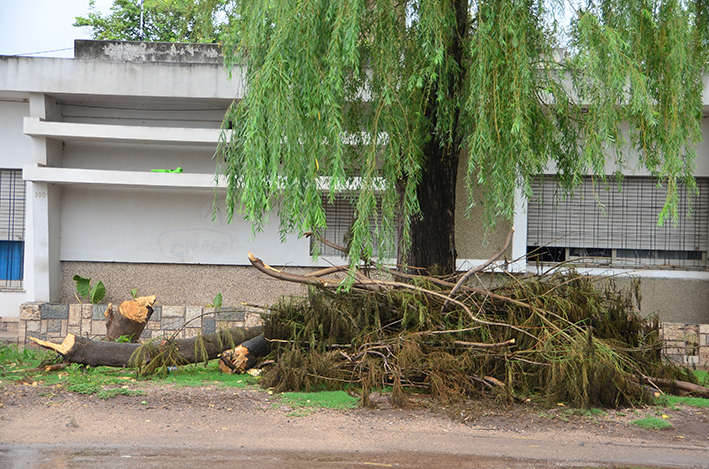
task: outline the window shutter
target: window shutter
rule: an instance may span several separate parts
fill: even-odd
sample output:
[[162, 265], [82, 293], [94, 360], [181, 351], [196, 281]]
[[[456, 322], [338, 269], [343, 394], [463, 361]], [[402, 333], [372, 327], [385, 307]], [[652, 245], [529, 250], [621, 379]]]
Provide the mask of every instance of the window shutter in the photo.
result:
[[[528, 246], [541, 246], [597, 249], [620, 250], [626, 255], [628, 251], [674, 251], [706, 253], [709, 228], [709, 179], [697, 179], [698, 194], [691, 194], [688, 201], [688, 190], [683, 186], [678, 187], [678, 216], [676, 227], [670, 219], [661, 227], [657, 225], [659, 215], [665, 202], [666, 189], [658, 186], [655, 179], [648, 177], [626, 177], [619, 183], [614, 179], [594, 185], [592, 178], [586, 178], [571, 196], [564, 197], [552, 177], [536, 179], [532, 184], [533, 196], [528, 205]], [[691, 208], [691, 217], [687, 216]]]

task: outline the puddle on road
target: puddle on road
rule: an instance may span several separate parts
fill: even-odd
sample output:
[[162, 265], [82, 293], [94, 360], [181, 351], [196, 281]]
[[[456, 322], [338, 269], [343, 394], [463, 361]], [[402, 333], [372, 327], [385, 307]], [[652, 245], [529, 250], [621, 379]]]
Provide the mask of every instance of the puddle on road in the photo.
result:
[[[387, 468], [427, 469], [446, 468], [527, 469], [592, 468], [611, 467], [618, 469], [631, 466], [607, 465], [564, 465], [563, 461], [556, 462], [507, 458], [496, 458], [466, 455], [461, 456], [446, 454], [407, 452], [381, 453], [343, 453], [276, 451], [258, 451], [218, 448], [206, 449], [132, 448], [92, 448], [70, 449], [23, 447], [17, 447], [0, 449], [0, 468], [57, 468], [86, 469], [97, 467], [105, 468], [136, 469], [171, 467], [187, 467], [191, 469], [231, 468], [260, 469], [286, 468], [290, 469], [369, 468]], [[659, 465], [651, 469], [660, 469]], [[632, 469], [640, 469], [637, 465]]]

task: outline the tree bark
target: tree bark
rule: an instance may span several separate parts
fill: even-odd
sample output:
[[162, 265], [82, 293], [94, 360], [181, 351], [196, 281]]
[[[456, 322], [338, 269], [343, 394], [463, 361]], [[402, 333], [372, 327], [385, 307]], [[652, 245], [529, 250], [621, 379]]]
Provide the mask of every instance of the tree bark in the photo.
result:
[[[125, 367], [129, 366], [131, 358], [136, 350], [144, 344], [132, 343], [122, 343], [98, 341], [68, 334], [61, 344], [43, 341], [32, 337], [29, 338], [42, 347], [58, 352], [68, 363], [76, 363], [91, 366], [102, 366]], [[254, 327], [252, 328], [234, 328], [224, 332], [201, 335], [202, 343], [209, 359], [214, 359], [223, 351], [257, 336], [262, 334], [262, 327]], [[155, 344], [158, 352], [166, 350], [174, 345], [180, 358], [185, 364], [198, 362], [204, 359], [197, 351], [197, 337], [187, 339], [179, 339], [172, 341], [164, 341]]]
[[113, 342], [122, 337], [128, 338], [130, 342], [137, 343], [147, 323], [154, 311], [152, 307], [156, 300], [155, 295], [144, 297], [139, 297], [133, 300], [125, 301], [120, 304], [117, 312], [113, 312], [111, 303], [105, 313], [107, 330], [105, 338], [106, 342]]
[[[465, 66], [463, 38], [467, 35], [468, 21], [468, 1], [459, 1], [451, 3], [451, 8], [455, 8], [456, 26], [452, 32], [444, 61], [453, 64], [432, 84], [425, 113], [428, 124], [428, 132], [430, 137], [423, 150], [424, 163], [420, 181], [417, 187], [417, 197], [420, 209], [420, 216], [412, 218], [410, 226], [411, 244], [407, 250], [403, 249], [401, 224], [399, 231], [400, 238], [397, 260], [402, 267], [406, 265], [413, 267], [408, 269], [412, 274], [415, 267], [423, 268], [430, 275], [446, 275], [456, 272], [455, 217], [457, 174], [462, 140], [458, 123], [461, 103], [457, 105], [451, 104], [461, 99]], [[446, 117], [451, 120], [447, 128], [438, 128], [439, 114], [446, 111], [441, 109], [440, 96], [447, 102], [442, 106], [454, 106], [455, 110], [447, 111], [452, 114]]]
[[670, 389], [675, 388], [679, 390], [695, 393], [705, 398], [709, 397], [709, 388], [687, 382], [661, 378], [647, 377], [643, 377], [643, 382], [651, 384], [654, 386], [662, 386]]
[[399, 250], [398, 264], [423, 268], [426, 272], [411, 272], [420, 274], [439, 275], [455, 273], [457, 253], [455, 246], [455, 209], [458, 156], [439, 148], [440, 141], [434, 139], [426, 145], [425, 156], [426, 161], [417, 190], [417, 197], [421, 212], [419, 216], [413, 218], [410, 225], [411, 243], [407, 252]]

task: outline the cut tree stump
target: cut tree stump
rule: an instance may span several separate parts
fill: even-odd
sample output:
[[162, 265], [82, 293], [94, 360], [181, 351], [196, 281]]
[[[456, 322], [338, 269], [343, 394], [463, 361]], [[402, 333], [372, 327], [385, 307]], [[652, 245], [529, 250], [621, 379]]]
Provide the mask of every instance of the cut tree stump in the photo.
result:
[[137, 343], [147, 323], [154, 311], [152, 307], [156, 300], [156, 295], [137, 297], [133, 300], [124, 301], [120, 304], [117, 312], [114, 312], [110, 303], [105, 313], [107, 330], [105, 338], [106, 342], [114, 342], [121, 337], [126, 337], [133, 343]]
[[247, 370], [254, 367], [259, 358], [266, 356], [270, 350], [270, 345], [267, 339], [262, 334], [244, 342], [233, 349], [222, 352], [219, 356], [219, 368], [221, 372], [229, 374], [239, 374], [243, 373]]
[[[91, 366], [102, 366], [125, 367], [129, 366], [132, 355], [143, 344], [133, 343], [123, 343], [99, 341], [68, 334], [61, 344], [44, 341], [32, 337], [28, 338], [47, 350], [52, 350], [61, 355], [66, 362], [75, 363]], [[220, 353], [229, 348], [234, 344], [239, 344], [262, 334], [263, 327], [254, 327], [250, 328], [234, 328], [217, 333], [207, 334], [200, 336], [208, 359], [215, 359]], [[195, 363], [203, 360], [204, 356], [197, 353], [196, 347], [198, 336], [188, 339], [179, 339], [172, 341], [154, 342], [157, 353], [167, 350], [174, 345], [182, 364]]]

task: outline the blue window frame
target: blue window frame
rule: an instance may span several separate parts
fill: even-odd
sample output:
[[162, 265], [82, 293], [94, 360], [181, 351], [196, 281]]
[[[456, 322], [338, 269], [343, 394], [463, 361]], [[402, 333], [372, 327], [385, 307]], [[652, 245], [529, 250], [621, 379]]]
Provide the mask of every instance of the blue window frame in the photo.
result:
[[0, 288], [19, 289], [23, 287], [24, 266], [23, 265], [24, 257], [26, 189], [25, 183], [22, 179], [21, 170], [11, 169], [0, 169]]
[[8, 241], [0, 240], [0, 278], [3, 280], [23, 280], [23, 265], [24, 245], [24, 241]]

